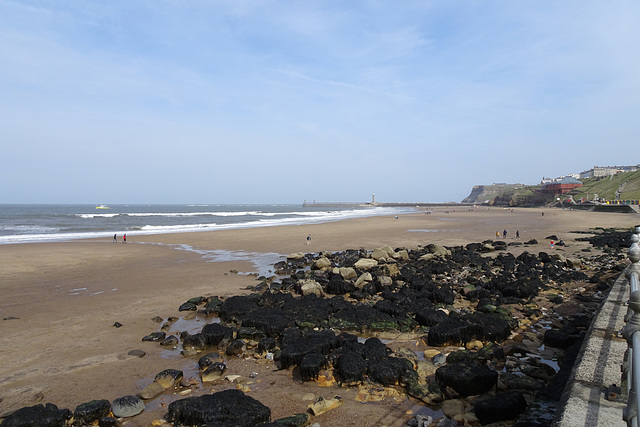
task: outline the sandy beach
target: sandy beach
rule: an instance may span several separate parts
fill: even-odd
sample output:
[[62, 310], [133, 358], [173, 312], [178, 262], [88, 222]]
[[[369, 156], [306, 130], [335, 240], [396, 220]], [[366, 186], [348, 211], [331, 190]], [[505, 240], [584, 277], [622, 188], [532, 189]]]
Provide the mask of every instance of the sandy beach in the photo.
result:
[[[177, 310], [180, 304], [195, 296], [227, 296], [247, 293], [246, 287], [256, 283], [256, 277], [245, 273], [262, 273], [252, 259], [282, 259], [293, 252], [314, 252], [364, 248], [370, 250], [385, 245], [410, 248], [431, 243], [453, 246], [495, 238], [496, 231], [508, 230], [507, 242], [515, 241], [516, 230], [520, 233], [519, 242], [537, 238], [538, 244], [525, 249], [535, 253], [551, 250], [545, 237], [554, 234], [566, 242], [565, 255], [577, 253], [590, 245], [573, 240], [584, 235], [570, 233], [600, 227], [628, 228], [640, 224], [639, 215], [544, 209], [464, 208], [460, 210], [440, 210], [403, 215], [354, 219], [304, 226], [284, 226], [209, 232], [154, 235], [128, 235], [128, 244], [112, 243], [111, 239], [7, 245], [0, 246], [0, 385], [0, 417], [21, 407], [50, 402], [73, 411], [78, 404], [95, 399], [112, 399], [140, 391], [161, 370], [171, 368], [184, 370], [186, 376], [195, 376], [197, 367], [192, 359], [182, 357], [151, 342], [141, 342], [142, 337], [160, 329], [153, 317], [186, 316]], [[333, 386], [325, 388], [292, 380], [290, 371], [277, 371], [254, 360], [236, 360], [229, 370], [244, 376], [259, 372], [249, 394], [271, 408], [274, 419], [304, 411], [309, 403], [305, 395], [329, 397], [339, 394], [345, 402], [342, 407], [315, 419], [323, 426], [340, 425], [404, 425], [417, 403], [406, 398], [363, 404], [353, 400], [357, 391]], [[163, 417], [166, 410], [163, 406], [180, 397], [167, 393], [150, 403], [144, 413], [128, 421], [126, 425], [143, 426]], [[145, 350], [147, 356], [140, 358], [126, 354], [135, 349]], [[198, 392], [218, 391], [233, 385], [218, 385]], [[525, 248], [514, 246], [508, 250], [517, 255]], [[306, 236], [311, 234], [311, 244], [306, 246]]]

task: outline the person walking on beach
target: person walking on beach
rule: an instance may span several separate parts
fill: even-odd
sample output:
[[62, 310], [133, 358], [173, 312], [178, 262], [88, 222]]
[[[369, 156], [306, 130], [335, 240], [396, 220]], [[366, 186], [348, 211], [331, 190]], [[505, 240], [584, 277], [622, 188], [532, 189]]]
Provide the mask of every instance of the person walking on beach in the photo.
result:
[[503, 231], [503, 239], [506, 239], [507, 235], [507, 231], [505, 228]]
[[115, 244], [117, 241], [117, 234], [114, 234], [113, 241]]
[[126, 243], [126, 234], [124, 234], [123, 237], [123, 242], [121, 243]]
[[310, 245], [311, 239], [311, 235], [309, 234], [306, 239], [306, 245]]
[[519, 229], [518, 231], [517, 229], [515, 236], [516, 239], [519, 239], [520, 237]]
[[499, 231], [496, 231], [496, 239], [499, 239], [500, 238], [500, 234]]

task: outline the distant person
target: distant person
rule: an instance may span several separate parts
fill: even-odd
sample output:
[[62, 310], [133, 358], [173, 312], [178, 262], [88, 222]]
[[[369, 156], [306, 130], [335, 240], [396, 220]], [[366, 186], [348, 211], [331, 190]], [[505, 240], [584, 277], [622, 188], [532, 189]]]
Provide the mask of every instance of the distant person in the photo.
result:
[[516, 239], [519, 239], [520, 237], [519, 229], [518, 231], [517, 229], [515, 236]]
[[551, 240], [550, 243], [551, 248], [555, 247], [554, 246], [554, 242], [555, 241]]
[[123, 237], [123, 242], [121, 243], [126, 243], [126, 234], [124, 234]]
[[306, 245], [310, 245], [311, 239], [311, 235], [309, 234], [306, 239]]
[[499, 231], [496, 231], [496, 239], [499, 239], [500, 238], [500, 234]]
[[505, 228], [503, 231], [503, 239], [506, 239], [507, 235], [507, 231]]
[[113, 242], [116, 243], [117, 241], [117, 234], [114, 234], [113, 238]]

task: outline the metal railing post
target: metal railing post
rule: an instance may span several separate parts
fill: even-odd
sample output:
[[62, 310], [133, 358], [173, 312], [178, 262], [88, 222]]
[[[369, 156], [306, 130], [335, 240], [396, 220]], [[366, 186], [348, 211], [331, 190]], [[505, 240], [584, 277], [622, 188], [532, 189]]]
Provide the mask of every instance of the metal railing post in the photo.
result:
[[637, 226], [636, 233], [631, 236], [632, 243], [629, 249], [628, 256], [631, 262], [624, 273], [629, 282], [630, 291], [629, 310], [625, 319], [626, 323], [622, 331], [622, 333], [628, 344], [628, 349], [625, 364], [622, 371], [628, 371], [622, 375], [627, 377], [628, 397], [628, 402], [623, 414], [623, 419], [627, 422], [627, 426], [638, 427], [638, 412], [640, 408], [640, 296], [639, 284], [640, 272], [640, 226]]

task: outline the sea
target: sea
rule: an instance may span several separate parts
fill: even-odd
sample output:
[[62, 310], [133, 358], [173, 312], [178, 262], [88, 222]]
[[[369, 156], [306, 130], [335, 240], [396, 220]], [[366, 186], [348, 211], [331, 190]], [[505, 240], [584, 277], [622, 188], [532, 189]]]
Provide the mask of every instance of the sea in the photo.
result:
[[400, 214], [415, 211], [408, 207], [339, 207], [323, 208], [281, 204], [256, 205], [206, 204], [170, 205], [152, 204], [117, 204], [98, 209], [96, 205], [68, 204], [0, 204], [0, 244], [8, 244], [72, 240], [77, 239], [111, 237], [116, 233], [120, 238], [125, 232], [128, 236], [170, 233], [176, 233], [290, 225], [302, 225], [336, 221], [351, 218]]

